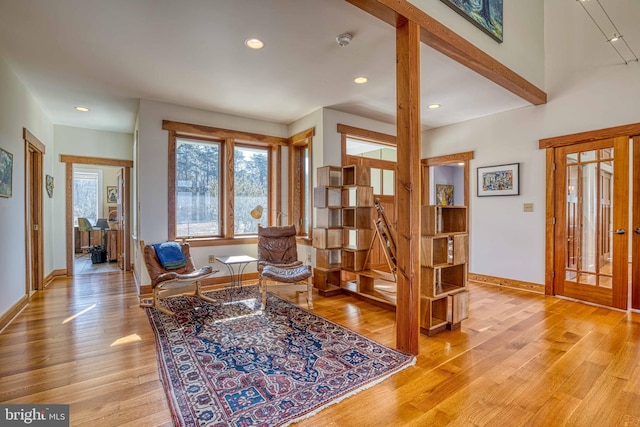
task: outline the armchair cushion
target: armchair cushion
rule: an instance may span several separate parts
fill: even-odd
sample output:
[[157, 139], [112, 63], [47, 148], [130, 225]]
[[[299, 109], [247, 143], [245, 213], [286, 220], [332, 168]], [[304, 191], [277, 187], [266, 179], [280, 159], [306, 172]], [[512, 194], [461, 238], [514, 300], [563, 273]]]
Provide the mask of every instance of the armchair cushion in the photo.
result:
[[311, 267], [306, 265], [302, 265], [292, 268], [285, 268], [268, 265], [263, 268], [261, 275], [266, 278], [272, 280], [284, 283], [296, 283], [308, 279], [312, 274]]
[[186, 258], [179, 243], [175, 242], [164, 242], [152, 245], [160, 262], [165, 269], [172, 270], [186, 266]]

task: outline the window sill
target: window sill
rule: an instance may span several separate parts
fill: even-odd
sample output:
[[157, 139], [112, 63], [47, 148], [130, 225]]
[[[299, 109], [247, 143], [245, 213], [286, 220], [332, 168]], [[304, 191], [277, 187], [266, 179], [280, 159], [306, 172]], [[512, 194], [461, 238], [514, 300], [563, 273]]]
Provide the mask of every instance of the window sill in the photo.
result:
[[256, 235], [248, 235], [250, 236], [245, 236], [230, 238], [226, 238], [222, 237], [218, 238], [213, 237], [199, 238], [176, 238], [177, 241], [181, 241], [183, 240], [188, 243], [192, 247], [226, 246], [229, 245], [252, 244], [257, 244], [257, 240], [258, 240]]

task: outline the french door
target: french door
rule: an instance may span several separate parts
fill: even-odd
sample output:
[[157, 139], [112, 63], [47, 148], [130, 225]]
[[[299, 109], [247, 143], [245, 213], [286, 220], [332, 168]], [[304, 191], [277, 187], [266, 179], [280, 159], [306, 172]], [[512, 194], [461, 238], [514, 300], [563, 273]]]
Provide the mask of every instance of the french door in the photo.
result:
[[629, 137], [625, 136], [559, 147], [555, 151], [556, 176], [555, 181], [555, 239], [554, 294], [621, 309], [627, 309], [629, 288], [629, 232], [629, 173]]

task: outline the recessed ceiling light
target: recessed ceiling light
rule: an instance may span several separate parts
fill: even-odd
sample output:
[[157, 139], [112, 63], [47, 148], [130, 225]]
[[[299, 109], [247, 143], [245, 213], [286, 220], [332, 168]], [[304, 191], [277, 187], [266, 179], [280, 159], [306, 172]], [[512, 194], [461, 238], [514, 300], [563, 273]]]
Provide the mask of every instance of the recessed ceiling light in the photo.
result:
[[463, 162], [458, 162], [457, 164], [460, 166], [464, 166], [466, 164]]
[[367, 82], [368, 80], [368, 78], [363, 76], [359, 76], [354, 79], [354, 82], [357, 84], [363, 84]]
[[441, 107], [441, 104], [429, 104], [427, 108], [432, 109], [437, 109]]
[[81, 106], [77, 106], [74, 108], [78, 111], [83, 112], [88, 112], [91, 110], [87, 107]]
[[255, 38], [248, 38], [250, 39], [246, 39], [244, 43], [248, 47], [252, 49], [260, 49], [264, 47], [264, 42], [259, 39]]

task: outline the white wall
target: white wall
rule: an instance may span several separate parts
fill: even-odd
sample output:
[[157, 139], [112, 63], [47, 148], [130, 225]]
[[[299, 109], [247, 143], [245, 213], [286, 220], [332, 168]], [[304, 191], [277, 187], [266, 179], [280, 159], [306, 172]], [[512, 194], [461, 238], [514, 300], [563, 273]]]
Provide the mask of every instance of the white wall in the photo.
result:
[[[162, 120], [168, 120], [281, 137], [288, 137], [288, 127], [283, 124], [257, 120], [147, 100], [141, 100], [139, 114], [138, 157], [137, 171], [138, 179], [138, 238], [148, 244], [165, 241], [168, 237], [168, 131], [162, 130]], [[208, 255], [235, 255], [244, 254], [257, 256], [256, 244], [207, 247], [191, 247], [191, 254], [197, 267], [208, 263]], [[141, 255], [136, 249], [134, 260], [136, 272], [140, 273], [138, 279], [142, 285], [149, 284], [149, 279]], [[254, 265], [246, 269], [246, 272], [255, 271]], [[226, 271], [222, 271], [218, 274], [227, 275]]]
[[545, 52], [543, 28], [545, 27], [543, 1], [539, 0], [521, 0], [503, 1], [504, 40], [499, 44], [440, 0], [410, 0], [408, 1], [453, 31], [539, 88], [543, 88], [545, 84]]
[[[124, 160], [133, 160], [133, 135], [129, 133], [122, 133], [55, 125], [54, 130], [55, 149], [53, 154], [54, 162], [54, 178], [56, 185], [53, 200], [54, 205], [53, 212], [53, 220], [55, 224], [53, 249], [51, 253], [53, 257], [53, 269], [66, 269], [66, 228], [65, 183], [66, 165], [60, 161], [60, 155], [68, 155], [94, 157]], [[106, 174], [103, 179], [107, 178]]]
[[[546, 105], [524, 108], [433, 130], [423, 133], [422, 157], [429, 157], [473, 150], [475, 158], [470, 162], [470, 272], [543, 284], [544, 280], [545, 234], [545, 152], [538, 149], [538, 139], [640, 122], [640, 64], [621, 65], [613, 56], [610, 63], [575, 66], [572, 55], [567, 55], [581, 33], [577, 28], [567, 27], [572, 21], [557, 22], [572, 4], [560, 5], [554, 0], [547, 0], [546, 17], [546, 54], [548, 59], [547, 76], [549, 101]], [[520, 196], [478, 197], [476, 193], [476, 167], [520, 162]], [[523, 203], [534, 202], [534, 213], [523, 213]], [[561, 36], [559, 23], [565, 26]]]
[[[23, 138], [23, 128], [26, 128], [46, 146], [46, 152], [44, 158], [44, 174], [52, 174], [53, 144], [53, 125], [41, 108], [3, 59], [0, 58], [0, 118], [0, 147], [13, 154], [13, 182], [11, 198], [0, 198], [0, 262], [0, 316], [6, 313], [26, 294], [25, 257], [25, 145]], [[52, 270], [52, 231], [54, 227], [52, 216], [52, 201], [44, 194], [43, 206], [44, 222], [43, 226], [44, 264], [44, 276]]]

